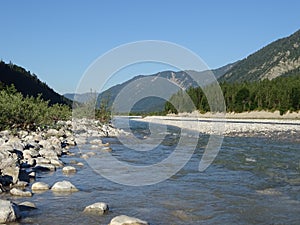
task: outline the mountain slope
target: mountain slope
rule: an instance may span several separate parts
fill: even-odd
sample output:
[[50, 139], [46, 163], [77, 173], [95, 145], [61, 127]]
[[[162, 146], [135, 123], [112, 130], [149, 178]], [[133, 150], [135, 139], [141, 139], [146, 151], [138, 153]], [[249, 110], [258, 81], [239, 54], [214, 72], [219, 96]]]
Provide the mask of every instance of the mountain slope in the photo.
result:
[[267, 79], [271, 80], [277, 77], [284, 75], [289, 75], [299, 71], [300, 65], [300, 30], [299, 30], [288, 37], [277, 40], [268, 45], [256, 52], [250, 55], [246, 58], [240, 61], [228, 71], [220, 78], [220, 81], [234, 82], [255, 81], [260, 80]]
[[18, 92], [21, 92], [25, 96], [32, 96], [37, 97], [41, 93], [44, 100], [49, 100], [51, 105], [52, 104], [58, 103], [62, 104], [66, 104], [71, 106], [72, 101], [57, 93], [46, 84], [42, 82], [38, 79], [36, 75], [30, 73], [23, 68], [18, 66], [11, 63], [7, 64], [1, 60], [0, 65], [0, 82], [5, 85], [9, 85], [13, 84]]
[[[177, 92], [179, 87], [185, 90], [191, 87], [198, 87], [198, 83], [188, 74], [190, 74], [194, 77], [200, 77], [209, 72], [209, 71], [204, 71], [200, 72], [194, 71], [180, 71], [176, 72], [172, 71], [165, 71], [150, 75], [140, 75], [133, 78], [121, 84], [116, 85], [101, 93], [98, 98], [101, 103], [101, 99], [109, 102], [108, 106], [111, 106], [114, 100], [117, 96], [120, 91], [126, 86], [138, 81], [138, 79], [147, 78], [153, 78], [153, 83], [157, 77], [166, 79], [172, 82], [176, 87], [170, 88]], [[140, 101], [132, 108], [131, 112], [148, 112], [163, 111], [166, 100], [160, 98], [154, 97], [149, 97]], [[217, 69], [211, 71], [215, 74], [216, 78], [220, 77], [235, 65], [237, 63], [232, 63]], [[166, 92], [172, 92], [172, 90], [163, 90]]]

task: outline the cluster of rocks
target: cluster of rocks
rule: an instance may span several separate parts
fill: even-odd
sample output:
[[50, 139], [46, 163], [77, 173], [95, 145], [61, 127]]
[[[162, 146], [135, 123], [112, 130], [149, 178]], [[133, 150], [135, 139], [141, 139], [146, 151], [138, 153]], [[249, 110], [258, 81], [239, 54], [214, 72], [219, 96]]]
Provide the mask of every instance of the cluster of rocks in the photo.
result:
[[63, 167], [64, 163], [58, 158], [65, 154], [69, 154], [69, 148], [76, 145], [75, 138], [71, 130], [72, 121], [69, 121], [59, 125], [60, 129], [49, 129], [30, 132], [22, 130], [14, 133], [7, 130], [0, 132], [0, 183], [1, 191], [9, 190], [13, 187], [22, 187], [29, 183], [31, 178], [35, 178], [35, 173], [38, 171], [55, 171], [57, 167]]
[[[29, 202], [25, 202], [18, 204], [16, 204], [10, 201], [6, 200], [1, 200], [0, 198], [0, 224], [4, 224], [16, 221], [18, 219], [21, 217], [21, 211], [34, 209], [36, 208], [34, 204]], [[109, 225], [149, 225], [149, 223], [147, 222], [134, 217], [124, 216], [126, 215], [122, 215], [115, 217], [110, 221]], [[86, 207], [83, 211], [85, 213], [92, 213], [102, 215], [108, 212], [109, 211], [109, 207], [106, 203], [102, 202], [98, 202], [93, 204]]]
[[84, 119], [73, 119], [73, 125], [72, 123], [74, 134], [75, 132], [76, 139], [77, 141], [77, 137], [80, 140], [87, 140], [88, 137], [100, 137], [117, 136], [124, 135], [128, 134], [123, 130], [114, 128], [111, 124], [102, 124], [100, 121], [96, 120], [87, 119], [83, 118]]
[[[117, 136], [121, 134], [126, 134], [123, 130], [116, 129], [109, 125], [103, 125], [96, 121], [85, 119], [81, 119], [75, 122], [73, 121], [59, 121], [57, 124], [59, 128], [55, 129], [47, 129], [30, 132], [23, 130], [16, 132], [6, 130], [0, 132], [0, 192], [9, 192], [12, 196], [27, 197], [31, 197], [33, 194], [40, 193], [50, 190], [54, 192], [75, 192], [79, 190], [70, 182], [65, 180], [57, 182], [51, 186], [43, 182], [34, 182], [31, 186], [31, 190], [26, 189], [30, 182], [35, 180], [36, 172], [54, 171], [61, 166], [63, 174], [76, 173], [76, 168], [68, 165], [66, 167], [60, 159], [61, 155], [71, 155], [69, 147], [76, 146], [78, 141], [82, 144], [89, 144], [93, 147], [102, 149], [107, 151], [111, 150], [108, 143], [104, 145], [99, 137], [108, 136]], [[20, 218], [21, 212], [37, 208], [32, 202], [25, 202], [18, 204], [8, 200], [0, 200], [0, 224], [13, 222]], [[132, 217], [121, 215], [112, 219], [109, 225], [149, 225], [145, 221]], [[109, 211], [108, 203], [98, 202], [86, 207], [83, 211], [85, 213], [95, 213], [99, 215], [103, 215]], [[81, 166], [81, 163], [75, 163]]]

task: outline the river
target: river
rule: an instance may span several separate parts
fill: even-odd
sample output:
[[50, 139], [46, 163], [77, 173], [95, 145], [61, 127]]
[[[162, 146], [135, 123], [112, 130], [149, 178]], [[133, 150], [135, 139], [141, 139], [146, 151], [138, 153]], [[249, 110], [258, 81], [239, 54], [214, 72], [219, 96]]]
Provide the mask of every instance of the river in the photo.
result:
[[[113, 217], [123, 214], [136, 217], [147, 221], [152, 225], [239, 224], [300, 224], [300, 154], [299, 142], [290, 138], [285, 137], [290, 135], [286, 132], [285, 136], [266, 138], [261, 136], [243, 137], [225, 137], [219, 153], [211, 165], [203, 172], [198, 172], [198, 166], [209, 136], [204, 134], [200, 135], [196, 149], [188, 163], [177, 173], [168, 179], [157, 184], [137, 187], [119, 184], [106, 179], [94, 171], [85, 160], [79, 157], [82, 152], [92, 150], [73, 148], [74, 156], [65, 156], [61, 158], [67, 165], [73, 160], [85, 163], [84, 167], [77, 167], [78, 171], [75, 175], [65, 176], [60, 169], [52, 173], [39, 173], [37, 179], [52, 185], [57, 181], [69, 180], [81, 191], [70, 194], [55, 194], [50, 191], [39, 194], [35, 194], [30, 198], [21, 198], [6, 196], [16, 202], [28, 200], [35, 203], [38, 209], [26, 212], [18, 224], [65, 224], [103, 224], [107, 225]], [[112, 154], [115, 158], [132, 164], [145, 165], [156, 163], [171, 154], [177, 144], [181, 134], [179, 128], [169, 126], [164, 134], [165, 138], [154, 151], [144, 152], [138, 152], [128, 149], [116, 138], [104, 138], [104, 142], [111, 142]], [[83, 210], [86, 206], [99, 201], [107, 202], [110, 207], [110, 212], [102, 216], [84, 214]], [[135, 136], [142, 139], [149, 135], [148, 124], [140, 122], [131, 122], [131, 129]], [[199, 137], [186, 136], [186, 138], [194, 139]]]

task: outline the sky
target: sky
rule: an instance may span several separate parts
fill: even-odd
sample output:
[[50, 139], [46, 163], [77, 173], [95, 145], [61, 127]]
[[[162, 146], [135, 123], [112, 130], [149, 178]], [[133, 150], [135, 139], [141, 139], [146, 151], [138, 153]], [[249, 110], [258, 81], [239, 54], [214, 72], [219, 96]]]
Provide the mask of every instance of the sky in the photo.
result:
[[[143, 0], [67, 0], [53, 1], [28, 0], [24, 1], [16, 0], [2, 0], [0, 6], [0, 19], [1, 23], [0, 40], [0, 59], [19, 65], [37, 75], [39, 79], [46, 83], [56, 91], [62, 94], [76, 91], [77, 86], [85, 72], [96, 59], [110, 50], [127, 43], [145, 40], [160, 40], [174, 43], [190, 50], [202, 58], [209, 68], [217, 68], [241, 59], [258, 50], [262, 47], [280, 38], [288, 36], [300, 29], [300, 1], [296, 0], [191, 0]], [[128, 70], [127, 74], [123, 73], [121, 77], [114, 79], [112, 83], [119, 83], [139, 74], [151, 74], [169, 68], [159, 65]]]

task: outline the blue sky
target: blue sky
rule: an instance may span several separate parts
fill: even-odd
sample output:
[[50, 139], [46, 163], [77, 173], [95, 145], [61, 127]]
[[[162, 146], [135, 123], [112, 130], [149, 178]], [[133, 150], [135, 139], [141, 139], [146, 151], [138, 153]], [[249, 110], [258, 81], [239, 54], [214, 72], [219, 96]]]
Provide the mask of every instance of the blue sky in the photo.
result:
[[[246, 1], [238, 0], [181, 0], [153, 0], [149, 1], [135, 0], [88, 0], [84, 1], [76, 0], [47, 1], [31, 0], [22, 1], [12, 0], [6, 1], [2, 0], [0, 18], [1, 23], [0, 42], [0, 58], [7, 62], [11, 61], [38, 75], [39, 78], [61, 94], [68, 92], [74, 92], [79, 81], [84, 72], [94, 60], [111, 49], [130, 42], [145, 40], [160, 40], [172, 42], [184, 46], [199, 55], [207, 64], [211, 68], [216, 68], [243, 58], [278, 38], [288, 36], [300, 28], [300, 1], [296, 0], [251, 0]], [[113, 82], [120, 82], [140, 73], [147, 74], [154, 73], [163, 68], [148, 67], [143, 71], [130, 71], [133, 72]]]

